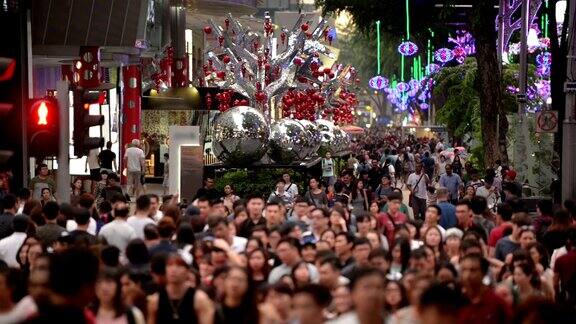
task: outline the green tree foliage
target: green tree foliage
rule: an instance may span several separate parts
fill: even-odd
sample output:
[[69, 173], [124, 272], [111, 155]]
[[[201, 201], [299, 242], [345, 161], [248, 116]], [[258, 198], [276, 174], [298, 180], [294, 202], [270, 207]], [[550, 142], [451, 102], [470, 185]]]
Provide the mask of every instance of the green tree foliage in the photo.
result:
[[[478, 77], [481, 81], [478, 89], [480, 106], [481, 126], [485, 144], [484, 157], [488, 165], [493, 165], [494, 161], [500, 159], [504, 164], [508, 162], [505, 139], [508, 127], [503, 108], [503, 93], [499, 84], [502, 79], [496, 54], [496, 35], [494, 24], [497, 13], [493, 5], [496, 1], [475, 1], [470, 14], [470, 28], [476, 39], [477, 54], [479, 70]], [[405, 29], [407, 21], [405, 12], [406, 2], [411, 7], [410, 15], [412, 34], [411, 39], [423, 48], [423, 41], [427, 38], [426, 33], [429, 28], [435, 29], [437, 36], [436, 40], [444, 42], [445, 38], [440, 32], [446, 29], [447, 17], [455, 8], [452, 1], [447, 1], [445, 6], [441, 9], [435, 8], [435, 1], [415, 0], [404, 1], [400, 0], [380, 1], [352, 0], [316, 0], [316, 4], [322, 7], [324, 13], [337, 13], [343, 10], [350, 12], [354, 22], [361, 31], [365, 33], [372, 28], [375, 21], [381, 21], [383, 32], [400, 37], [405, 37]], [[497, 117], [502, 121], [501, 127], [496, 128]]]
[[281, 179], [283, 174], [286, 173], [290, 174], [292, 182], [297, 184], [300, 193], [306, 180], [306, 176], [290, 169], [262, 169], [253, 171], [249, 171], [244, 169], [237, 169], [239, 170], [227, 171], [221, 175], [217, 175], [215, 181], [215, 187], [219, 190], [223, 191], [225, 185], [230, 184], [234, 186], [237, 195], [244, 197], [248, 195], [255, 194], [262, 196], [266, 198], [275, 188], [276, 182]]
[[[433, 100], [437, 110], [436, 117], [437, 122], [445, 125], [449, 135], [459, 142], [463, 141], [467, 136], [478, 139], [478, 146], [472, 148], [473, 160], [481, 161], [484, 153], [481, 128], [479, 90], [480, 86], [477, 74], [477, 63], [475, 58], [468, 58], [463, 64], [451, 67], [446, 67], [433, 77], [435, 81]], [[506, 113], [513, 113], [517, 111], [517, 103], [515, 97], [505, 89], [509, 86], [518, 87], [519, 64], [508, 64], [503, 67], [501, 86], [504, 92], [503, 101], [503, 107]], [[528, 86], [533, 86], [537, 79], [535, 75], [535, 69], [534, 65], [529, 65], [528, 74]]]

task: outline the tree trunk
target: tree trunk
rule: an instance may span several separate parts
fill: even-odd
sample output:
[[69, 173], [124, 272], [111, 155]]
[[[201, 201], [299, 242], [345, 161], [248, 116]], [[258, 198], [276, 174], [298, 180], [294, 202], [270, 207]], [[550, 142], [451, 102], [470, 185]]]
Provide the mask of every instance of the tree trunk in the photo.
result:
[[[496, 12], [491, 1], [479, 1], [474, 4], [472, 19], [472, 30], [476, 40], [476, 55], [478, 70], [477, 74], [479, 89], [481, 128], [484, 147], [484, 160], [486, 167], [492, 167], [496, 160], [500, 160], [504, 163], [508, 161], [508, 156], [505, 143], [506, 139], [506, 135], [508, 127], [503, 108], [503, 88], [501, 84], [501, 73], [497, 56], [495, 24]], [[498, 125], [497, 118], [500, 114], [500, 128], [497, 132]], [[503, 140], [505, 145], [500, 145]]]
[[[562, 133], [563, 121], [565, 117], [565, 104], [566, 96], [564, 92], [564, 83], [567, 77], [567, 57], [568, 49], [566, 37], [568, 21], [568, 8], [566, 11], [563, 27], [559, 36], [556, 28], [557, 24], [555, 13], [555, 9], [557, 1], [549, 1], [548, 7], [549, 25], [548, 23], [550, 42], [550, 50], [552, 58], [551, 75], [550, 74], [551, 87], [552, 109], [558, 111], [558, 130], [554, 135], [554, 150], [558, 155], [553, 161], [554, 172], [562, 179], [561, 174], [560, 159], [562, 148]], [[562, 39], [559, 41], [560, 35]]]

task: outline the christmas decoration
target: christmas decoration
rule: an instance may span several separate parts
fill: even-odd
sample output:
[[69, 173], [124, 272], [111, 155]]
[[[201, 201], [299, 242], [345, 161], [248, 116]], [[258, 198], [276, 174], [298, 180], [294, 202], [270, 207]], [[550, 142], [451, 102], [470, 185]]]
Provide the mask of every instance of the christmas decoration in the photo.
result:
[[406, 56], [412, 56], [418, 52], [418, 47], [414, 42], [408, 41], [406, 41], [401, 43], [398, 47], [398, 51], [401, 55]]
[[269, 156], [275, 161], [279, 163], [291, 163], [297, 160], [302, 160], [307, 157], [307, 152], [305, 148], [310, 140], [310, 133], [305, 129], [303, 125], [296, 120], [288, 118], [284, 118], [274, 122], [271, 126], [270, 131], [270, 147]]
[[213, 126], [213, 140], [212, 145], [215, 156], [220, 160], [230, 164], [241, 165], [247, 165], [260, 160], [268, 150], [268, 146], [270, 130], [268, 123], [263, 115], [256, 109], [245, 106], [239, 106], [228, 110], [220, 114], [216, 119]]

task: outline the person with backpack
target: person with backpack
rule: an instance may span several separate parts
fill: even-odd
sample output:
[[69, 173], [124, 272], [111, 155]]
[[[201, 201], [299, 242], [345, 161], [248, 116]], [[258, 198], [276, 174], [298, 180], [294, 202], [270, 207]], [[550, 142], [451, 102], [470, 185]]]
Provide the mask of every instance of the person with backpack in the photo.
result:
[[410, 191], [409, 205], [413, 208], [414, 218], [424, 219], [425, 215], [426, 204], [427, 196], [427, 186], [431, 183], [430, 178], [424, 171], [422, 164], [416, 164], [416, 171], [409, 176], [407, 183], [407, 185]]

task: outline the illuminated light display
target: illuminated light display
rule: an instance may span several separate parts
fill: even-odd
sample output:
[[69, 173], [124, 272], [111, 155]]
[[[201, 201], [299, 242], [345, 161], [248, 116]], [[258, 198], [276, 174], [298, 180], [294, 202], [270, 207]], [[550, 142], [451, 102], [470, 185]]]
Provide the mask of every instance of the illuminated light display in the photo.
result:
[[410, 41], [406, 41], [401, 43], [398, 47], [398, 51], [401, 55], [406, 56], [411, 56], [417, 53], [418, 51], [418, 46], [414, 43]]
[[371, 78], [368, 83], [371, 89], [380, 90], [384, 88], [388, 87], [389, 83], [388, 79], [382, 76], [376, 76], [372, 78]]
[[451, 50], [447, 48], [441, 48], [437, 50], [434, 55], [435, 60], [440, 62], [444, 64], [450, 61], [454, 58], [454, 54], [453, 54], [452, 50]]

